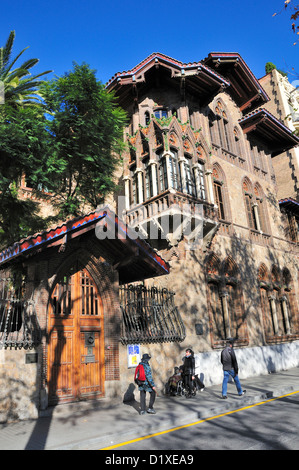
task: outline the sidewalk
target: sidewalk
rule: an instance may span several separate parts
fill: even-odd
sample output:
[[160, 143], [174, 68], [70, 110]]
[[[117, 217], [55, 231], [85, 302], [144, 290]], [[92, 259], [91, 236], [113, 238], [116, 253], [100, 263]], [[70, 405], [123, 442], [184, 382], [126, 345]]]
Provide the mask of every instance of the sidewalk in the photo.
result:
[[119, 399], [115, 400], [104, 399], [99, 401], [75, 403], [66, 405], [60, 405], [46, 411], [44, 416], [36, 420], [22, 421], [10, 424], [0, 424], [0, 450], [95, 450], [110, 446], [114, 444], [193, 422], [286, 394], [299, 390], [299, 368], [294, 368], [289, 370], [267, 375], [241, 380], [242, 387], [248, 391], [242, 398], [237, 395], [236, 388], [233, 383], [228, 385], [228, 400], [221, 400], [221, 385], [209, 387], [202, 392], [198, 392], [195, 398], [158, 396], [155, 403], [156, 415], [139, 415], [139, 392], [135, 392], [135, 397], [138, 401], [123, 404]]

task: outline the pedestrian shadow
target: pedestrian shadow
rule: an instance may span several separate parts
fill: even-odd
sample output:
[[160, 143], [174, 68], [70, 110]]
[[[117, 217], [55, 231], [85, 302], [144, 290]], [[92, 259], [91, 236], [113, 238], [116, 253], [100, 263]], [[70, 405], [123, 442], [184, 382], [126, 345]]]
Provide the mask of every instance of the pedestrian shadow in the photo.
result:
[[136, 387], [132, 382], [128, 387], [124, 395], [123, 399], [123, 403], [126, 405], [130, 406], [135, 409], [139, 414], [140, 410], [140, 403], [136, 401], [134, 394]]

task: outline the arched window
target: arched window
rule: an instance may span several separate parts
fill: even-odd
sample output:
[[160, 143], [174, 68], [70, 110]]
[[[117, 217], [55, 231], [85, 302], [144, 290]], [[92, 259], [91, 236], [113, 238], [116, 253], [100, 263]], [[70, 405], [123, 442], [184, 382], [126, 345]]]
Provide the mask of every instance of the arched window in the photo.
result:
[[150, 115], [149, 111], [145, 111], [144, 116], [144, 120], [145, 126], [148, 126], [150, 121]]
[[234, 135], [235, 151], [236, 155], [241, 156], [243, 155], [243, 149], [242, 145], [241, 136], [242, 135], [239, 130], [238, 130], [236, 126], [234, 129]]
[[296, 298], [293, 289], [293, 282], [289, 271], [286, 267], [281, 272], [276, 264], [272, 268], [270, 276], [266, 268], [263, 264], [258, 271], [258, 278], [260, 287], [261, 299], [265, 336], [267, 342], [276, 342], [280, 339], [282, 342], [286, 336], [295, 335], [299, 333], [299, 322]]
[[218, 215], [219, 219], [224, 220], [225, 220], [226, 216], [225, 211], [225, 205], [223, 189], [223, 181], [219, 178], [221, 178], [221, 175], [219, 169], [215, 166], [214, 165], [213, 172], [213, 184], [214, 196], [215, 202], [218, 208]]
[[207, 275], [208, 305], [210, 318], [212, 342], [214, 346], [219, 346], [223, 344], [223, 341], [229, 337], [234, 337], [240, 344], [244, 344], [248, 341], [247, 334], [246, 324], [244, 320], [244, 311], [243, 298], [239, 280], [238, 279], [239, 275], [237, 266], [231, 257], [227, 257], [222, 264], [216, 255], [212, 254], [209, 259], [207, 265]]
[[218, 130], [218, 142], [222, 149], [223, 149], [231, 151], [232, 149], [230, 137], [229, 122], [227, 112], [221, 100], [218, 100], [215, 109], [215, 114], [217, 118], [216, 122], [216, 126]]
[[249, 179], [245, 178], [243, 181], [243, 193], [245, 206], [247, 215], [247, 219], [249, 228], [254, 230], [264, 232], [262, 233], [267, 233], [266, 213], [265, 202], [263, 195], [262, 190], [259, 184], [257, 184], [253, 187]]
[[177, 190], [181, 190], [181, 185], [179, 168], [178, 163], [178, 155], [176, 150], [175, 149], [171, 149], [171, 151], [169, 155], [169, 187], [174, 189]]
[[185, 189], [187, 194], [194, 196], [196, 196], [195, 181], [193, 172], [191, 159], [189, 155], [185, 154], [184, 156], [185, 158], [184, 163], [185, 183]]
[[148, 199], [152, 197], [154, 195], [153, 190], [153, 181], [152, 168], [150, 164], [148, 159], [144, 164], [145, 170], [145, 198]]
[[166, 157], [167, 156], [163, 155], [163, 152], [159, 152], [158, 156], [159, 162], [159, 192], [162, 192], [168, 189], [167, 166], [167, 162]]

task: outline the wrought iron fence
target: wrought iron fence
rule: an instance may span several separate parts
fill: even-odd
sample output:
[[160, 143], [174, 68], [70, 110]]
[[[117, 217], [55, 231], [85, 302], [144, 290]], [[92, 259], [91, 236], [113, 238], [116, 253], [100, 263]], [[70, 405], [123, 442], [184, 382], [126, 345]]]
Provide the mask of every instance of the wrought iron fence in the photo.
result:
[[0, 278], [0, 348], [19, 348], [30, 349], [41, 343], [41, 333], [36, 314], [34, 302], [32, 301], [27, 301], [23, 299], [22, 288], [16, 289], [13, 283], [13, 279], [2, 275]]
[[174, 293], [165, 288], [159, 289], [156, 287], [147, 288], [142, 285], [130, 285], [125, 287], [120, 287], [120, 302], [123, 318], [122, 333], [121, 340], [123, 344], [146, 343], [169, 342], [180, 342], [184, 340], [186, 335], [184, 325], [177, 307], [174, 305]]

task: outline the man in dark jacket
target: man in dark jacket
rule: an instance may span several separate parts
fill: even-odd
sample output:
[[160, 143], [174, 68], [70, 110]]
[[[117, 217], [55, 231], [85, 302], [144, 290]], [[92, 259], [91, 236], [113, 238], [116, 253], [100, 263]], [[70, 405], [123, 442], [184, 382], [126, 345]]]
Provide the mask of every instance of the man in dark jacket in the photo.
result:
[[233, 344], [234, 340], [230, 337], [227, 341], [227, 347], [221, 352], [221, 362], [223, 366], [224, 376], [222, 386], [222, 398], [225, 399], [227, 398], [227, 386], [230, 375], [234, 380], [239, 396], [245, 395], [246, 390], [243, 391], [238, 375], [238, 365], [235, 353], [233, 349]]
[[195, 377], [195, 359], [192, 350], [188, 348], [187, 350], [186, 348], [186, 353], [184, 358], [184, 362], [182, 367], [183, 371], [184, 384], [186, 389], [186, 397], [189, 398], [192, 396], [193, 392], [193, 381]]

